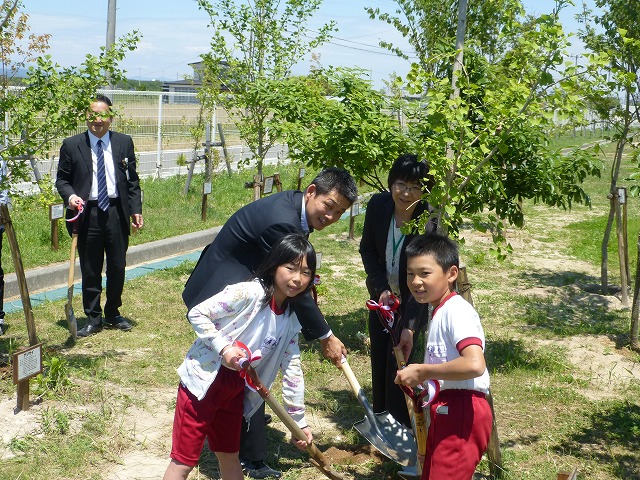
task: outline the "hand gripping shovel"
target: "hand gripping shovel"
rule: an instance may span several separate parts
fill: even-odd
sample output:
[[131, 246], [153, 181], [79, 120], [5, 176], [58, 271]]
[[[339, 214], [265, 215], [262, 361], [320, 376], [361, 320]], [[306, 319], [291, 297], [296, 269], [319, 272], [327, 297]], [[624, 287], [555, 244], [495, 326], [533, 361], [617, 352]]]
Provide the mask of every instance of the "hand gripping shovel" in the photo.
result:
[[77, 323], [73, 308], [74, 281], [75, 273], [75, 255], [77, 247], [79, 225], [80, 221], [79, 219], [84, 208], [81, 205], [78, 209], [78, 214], [71, 219], [66, 220], [72, 222], [73, 222], [72, 239], [70, 254], [70, 263], [68, 275], [68, 289], [67, 302], [65, 305], [65, 315], [68, 325], [69, 331], [74, 341], [77, 339]]
[[[391, 295], [388, 305], [383, 305], [371, 300], [367, 301], [366, 305], [369, 310], [377, 311], [378, 317], [383, 327], [390, 335], [398, 369], [403, 369], [406, 365], [405, 360], [401, 349], [396, 348], [399, 343], [399, 335], [400, 321], [396, 318], [397, 312], [400, 302], [395, 296]], [[422, 398], [429, 392], [424, 391], [419, 394], [415, 394], [412, 390], [407, 387], [401, 387], [405, 394], [405, 399], [409, 416], [412, 424], [415, 444], [414, 447], [417, 445], [418, 454], [424, 457], [426, 451], [427, 429], [426, 419], [422, 407]], [[420, 478], [422, 471], [422, 467], [414, 454], [411, 459], [410, 463], [405, 464], [405, 469], [397, 473], [399, 476], [407, 480], [416, 480]], [[436, 381], [433, 385], [439, 389], [439, 385]], [[437, 393], [437, 390], [430, 399], [431, 402]]]
[[[263, 385], [257, 373], [248, 360], [243, 358], [239, 362], [240, 366], [246, 371], [246, 376], [250, 378], [245, 378], [252, 388], [256, 390], [269, 406], [272, 410], [291, 432], [296, 439], [306, 441], [307, 437], [302, 430], [279, 402], [272, 397], [270, 392], [267, 387]], [[310, 462], [327, 477], [333, 480], [344, 480], [345, 477], [334, 470], [331, 465], [321, 451], [316, 447], [314, 443], [310, 443], [306, 449], [311, 457]]]
[[[426, 419], [422, 407], [412, 397], [405, 392], [405, 399], [409, 415], [411, 420], [417, 446], [418, 455], [424, 457], [426, 453], [427, 431]], [[397, 473], [400, 477], [406, 480], [413, 480], [421, 478], [422, 466], [418, 460], [414, 464]], [[394, 348], [398, 369], [404, 368], [405, 362], [402, 350]]]
[[355, 429], [378, 450], [388, 458], [402, 465], [408, 465], [415, 460], [415, 442], [411, 433], [390, 414], [385, 412], [375, 414], [372, 410], [360, 385], [345, 357], [343, 357], [341, 367], [353, 391], [365, 410], [365, 418], [361, 421], [354, 424]]

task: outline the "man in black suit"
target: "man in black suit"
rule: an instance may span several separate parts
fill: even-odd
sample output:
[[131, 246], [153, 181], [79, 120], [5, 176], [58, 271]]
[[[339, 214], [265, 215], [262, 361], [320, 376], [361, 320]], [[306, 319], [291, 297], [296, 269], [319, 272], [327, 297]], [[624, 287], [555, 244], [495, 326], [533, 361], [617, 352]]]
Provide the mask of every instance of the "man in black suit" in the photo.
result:
[[[357, 187], [352, 177], [344, 169], [328, 168], [319, 173], [304, 192], [296, 191], [286, 191], [269, 196], [246, 205], [229, 218], [214, 240], [202, 253], [183, 291], [183, 300], [189, 310], [204, 300], [221, 291], [228, 285], [248, 280], [275, 243], [288, 233], [295, 232], [309, 233], [335, 223], [357, 198]], [[307, 340], [320, 339], [323, 354], [339, 367], [342, 356], [347, 353], [343, 344], [333, 333], [310, 294], [296, 300], [293, 307], [302, 326], [302, 332]], [[264, 405], [251, 419], [249, 432], [245, 423], [242, 430], [240, 456], [245, 474], [253, 478], [279, 477], [281, 473], [265, 465], [266, 450]]]
[[[131, 225], [137, 229], [143, 226], [141, 194], [132, 137], [109, 130], [112, 122], [111, 101], [108, 97], [99, 95], [91, 103], [87, 112], [87, 132], [64, 139], [61, 149], [57, 174], [56, 187], [67, 207], [67, 219], [76, 216], [78, 208], [83, 207], [83, 212], [79, 219], [78, 248], [82, 278], [83, 307], [88, 319], [87, 325], [78, 331], [78, 337], [85, 337], [101, 331], [103, 326], [128, 331], [133, 327], [119, 312], [125, 277], [126, 256]], [[105, 255], [107, 280], [104, 319], [100, 300], [102, 288], [102, 272]], [[72, 224], [68, 221], [67, 226], [71, 234]]]

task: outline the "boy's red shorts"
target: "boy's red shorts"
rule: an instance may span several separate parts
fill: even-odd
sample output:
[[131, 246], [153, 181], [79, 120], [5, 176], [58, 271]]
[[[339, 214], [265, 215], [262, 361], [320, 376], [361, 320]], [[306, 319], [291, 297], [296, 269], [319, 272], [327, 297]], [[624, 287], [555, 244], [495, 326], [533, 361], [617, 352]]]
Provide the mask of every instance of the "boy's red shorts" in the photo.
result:
[[441, 390], [435, 402], [430, 405], [431, 422], [428, 433], [426, 456], [421, 480], [470, 480], [488, 445], [492, 427], [492, 413], [484, 394], [470, 390]]
[[171, 458], [186, 465], [193, 466], [197, 465], [206, 437], [211, 451], [230, 453], [239, 452], [241, 426], [243, 413], [244, 381], [237, 372], [221, 366], [219, 372], [204, 398], [200, 401], [181, 384], [179, 386], [173, 426]]

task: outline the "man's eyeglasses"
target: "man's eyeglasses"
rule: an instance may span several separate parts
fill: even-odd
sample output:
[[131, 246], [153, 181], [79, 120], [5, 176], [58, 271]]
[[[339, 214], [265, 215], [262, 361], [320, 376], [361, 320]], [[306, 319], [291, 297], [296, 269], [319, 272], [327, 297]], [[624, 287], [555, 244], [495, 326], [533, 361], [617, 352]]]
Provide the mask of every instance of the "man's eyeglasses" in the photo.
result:
[[408, 184], [404, 182], [400, 181], [396, 181], [392, 185], [395, 190], [402, 193], [408, 193], [412, 196], [420, 196], [422, 193], [422, 188], [419, 186]]

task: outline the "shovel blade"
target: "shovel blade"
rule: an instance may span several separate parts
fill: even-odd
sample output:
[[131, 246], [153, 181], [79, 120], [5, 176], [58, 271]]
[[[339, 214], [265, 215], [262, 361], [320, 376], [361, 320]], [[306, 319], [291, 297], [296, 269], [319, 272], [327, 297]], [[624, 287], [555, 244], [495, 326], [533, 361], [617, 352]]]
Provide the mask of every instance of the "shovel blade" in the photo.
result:
[[77, 340], [77, 323], [72, 304], [68, 302], [65, 306], [65, 314], [68, 325], [69, 332], [73, 339], [73, 340]]
[[388, 458], [404, 466], [415, 464], [416, 458], [416, 444], [411, 431], [395, 420], [393, 416], [387, 412], [374, 414], [376, 425], [372, 425], [368, 417], [366, 417], [361, 421], [354, 424], [355, 429], [378, 450]]
[[416, 467], [414, 466], [405, 467], [403, 470], [398, 472], [398, 476], [406, 480], [419, 480], [421, 476], [418, 472]]

